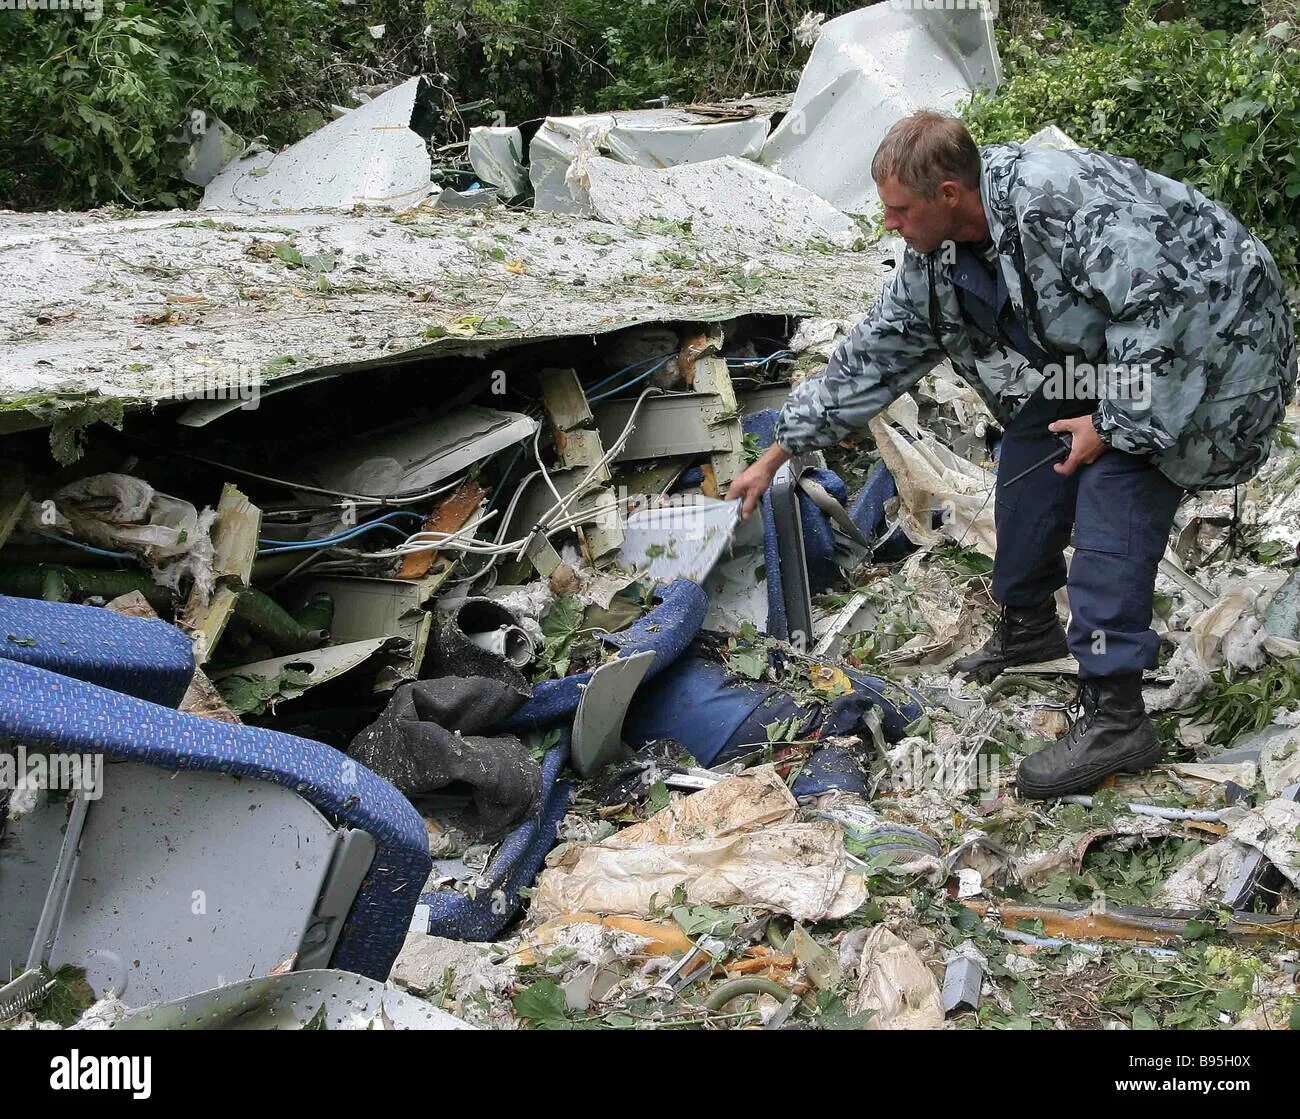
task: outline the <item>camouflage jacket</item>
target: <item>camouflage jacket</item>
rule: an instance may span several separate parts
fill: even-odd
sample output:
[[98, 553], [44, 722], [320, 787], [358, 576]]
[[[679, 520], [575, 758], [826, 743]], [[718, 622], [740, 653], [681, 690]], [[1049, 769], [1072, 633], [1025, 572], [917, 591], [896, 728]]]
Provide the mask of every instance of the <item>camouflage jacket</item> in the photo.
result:
[[1037, 389], [1096, 400], [1095, 423], [1109, 445], [1125, 452], [1151, 455], [1166, 477], [1189, 489], [1229, 487], [1254, 475], [1271, 450], [1272, 433], [1296, 391], [1295, 333], [1280, 274], [1268, 250], [1226, 210], [1185, 184], [1145, 171], [1131, 160], [1088, 149], [1042, 150], [1011, 143], [982, 148], [981, 194], [1011, 313], [1039, 352], [1036, 364], [1014, 348], [1005, 332], [990, 336], [964, 315], [953, 280], [954, 248], [950, 243], [925, 256], [908, 249], [885, 292], [832, 356], [825, 373], [796, 386], [781, 413], [775, 439], [792, 453], [831, 445], [852, 433], [915, 384], [946, 356], [1005, 426]]

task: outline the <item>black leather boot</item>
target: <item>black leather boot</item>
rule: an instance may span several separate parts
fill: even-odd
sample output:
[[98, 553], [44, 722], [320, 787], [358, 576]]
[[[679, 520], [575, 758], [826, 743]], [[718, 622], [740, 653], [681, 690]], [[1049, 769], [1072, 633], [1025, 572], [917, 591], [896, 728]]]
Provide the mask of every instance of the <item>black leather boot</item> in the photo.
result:
[[1042, 603], [1029, 607], [1003, 606], [994, 632], [982, 648], [957, 660], [950, 666], [953, 671], [962, 673], [985, 685], [1008, 667], [1056, 659], [1067, 655], [1068, 649], [1065, 631], [1058, 620], [1054, 598], [1049, 598]]
[[1048, 799], [1092, 790], [1110, 773], [1140, 773], [1158, 762], [1164, 754], [1152, 723], [1147, 716], [1141, 692], [1141, 674], [1132, 674], [1085, 679], [1080, 681], [1079, 702], [1081, 710], [1070, 728], [1053, 743], [1022, 760], [1016, 776], [1017, 790], [1022, 797]]

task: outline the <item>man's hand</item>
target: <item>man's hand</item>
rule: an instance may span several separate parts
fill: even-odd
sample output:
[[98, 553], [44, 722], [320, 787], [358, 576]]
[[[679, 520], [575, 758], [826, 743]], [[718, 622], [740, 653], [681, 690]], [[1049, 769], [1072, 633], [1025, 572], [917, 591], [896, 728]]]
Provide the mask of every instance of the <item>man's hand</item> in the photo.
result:
[[1080, 466], [1092, 463], [1109, 449], [1107, 445], [1096, 432], [1091, 415], [1076, 418], [1056, 421], [1048, 425], [1048, 430], [1053, 432], [1068, 433], [1071, 437], [1071, 448], [1069, 456], [1063, 461], [1052, 466], [1056, 473], [1067, 476], [1073, 474]]
[[728, 499], [743, 499], [742, 514], [746, 519], [750, 516], [771, 484], [776, 472], [791, 456], [775, 442], [757, 460], [742, 471], [731, 483], [727, 492]]

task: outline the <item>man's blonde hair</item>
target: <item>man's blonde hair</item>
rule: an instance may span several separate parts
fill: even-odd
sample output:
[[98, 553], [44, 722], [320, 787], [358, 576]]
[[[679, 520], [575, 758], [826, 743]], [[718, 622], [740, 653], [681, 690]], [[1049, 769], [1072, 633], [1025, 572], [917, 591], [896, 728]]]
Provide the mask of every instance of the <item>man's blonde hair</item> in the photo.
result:
[[892, 126], [877, 149], [871, 167], [872, 178], [881, 183], [894, 176], [901, 185], [926, 199], [933, 199], [943, 181], [956, 181], [971, 189], [979, 189], [980, 157], [978, 149], [964, 123], [958, 118], [930, 110], [922, 110], [901, 119]]

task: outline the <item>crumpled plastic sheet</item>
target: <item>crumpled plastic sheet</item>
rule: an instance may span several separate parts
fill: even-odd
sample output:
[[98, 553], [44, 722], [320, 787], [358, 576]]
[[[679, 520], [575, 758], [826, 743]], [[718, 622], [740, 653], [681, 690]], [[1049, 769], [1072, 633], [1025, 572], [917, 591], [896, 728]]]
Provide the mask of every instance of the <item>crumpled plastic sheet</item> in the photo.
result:
[[870, 1030], [942, 1029], [944, 1014], [939, 986], [933, 974], [913, 948], [883, 925], [877, 925], [866, 938], [859, 963], [859, 987], [850, 1007], [852, 1013], [873, 1012], [862, 1028]]
[[[928, 435], [911, 443], [902, 431], [876, 417], [869, 425], [874, 441], [897, 487], [899, 502], [898, 523], [911, 541], [926, 548], [949, 540], [975, 548], [992, 558], [996, 553], [996, 538], [994, 526], [993, 474], [961, 458]], [[941, 513], [937, 528], [933, 514]]]
[[102, 473], [78, 480], [57, 490], [49, 501], [34, 503], [27, 508], [23, 528], [30, 532], [64, 535], [93, 546], [136, 554], [148, 565], [157, 583], [176, 591], [187, 576], [205, 605], [213, 587], [214, 546], [210, 535], [216, 511], [207, 507], [200, 513], [188, 502], [160, 493], [142, 479], [125, 474]]
[[650, 916], [654, 905], [682, 887], [689, 905], [747, 905], [810, 921], [846, 916], [867, 900], [864, 880], [851, 870], [839, 824], [794, 822], [795, 806], [783, 783], [770, 765], [727, 779], [691, 797], [683, 797], [650, 819], [595, 845], [570, 845], [554, 853], [538, 881], [530, 913], [539, 921], [576, 911]]
[[1209, 683], [1210, 674], [1218, 669], [1251, 670], [1260, 668], [1268, 656], [1282, 658], [1300, 655], [1300, 641], [1269, 633], [1264, 627], [1263, 618], [1273, 597], [1288, 579], [1287, 570], [1258, 570], [1248, 576], [1233, 581], [1218, 602], [1197, 614], [1190, 623], [1189, 631], [1169, 661], [1166, 672], [1174, 678], [1174, 685], [1156, 698], [1153, 709], [1172, 709], [1181, 707], [1200, 694]]

